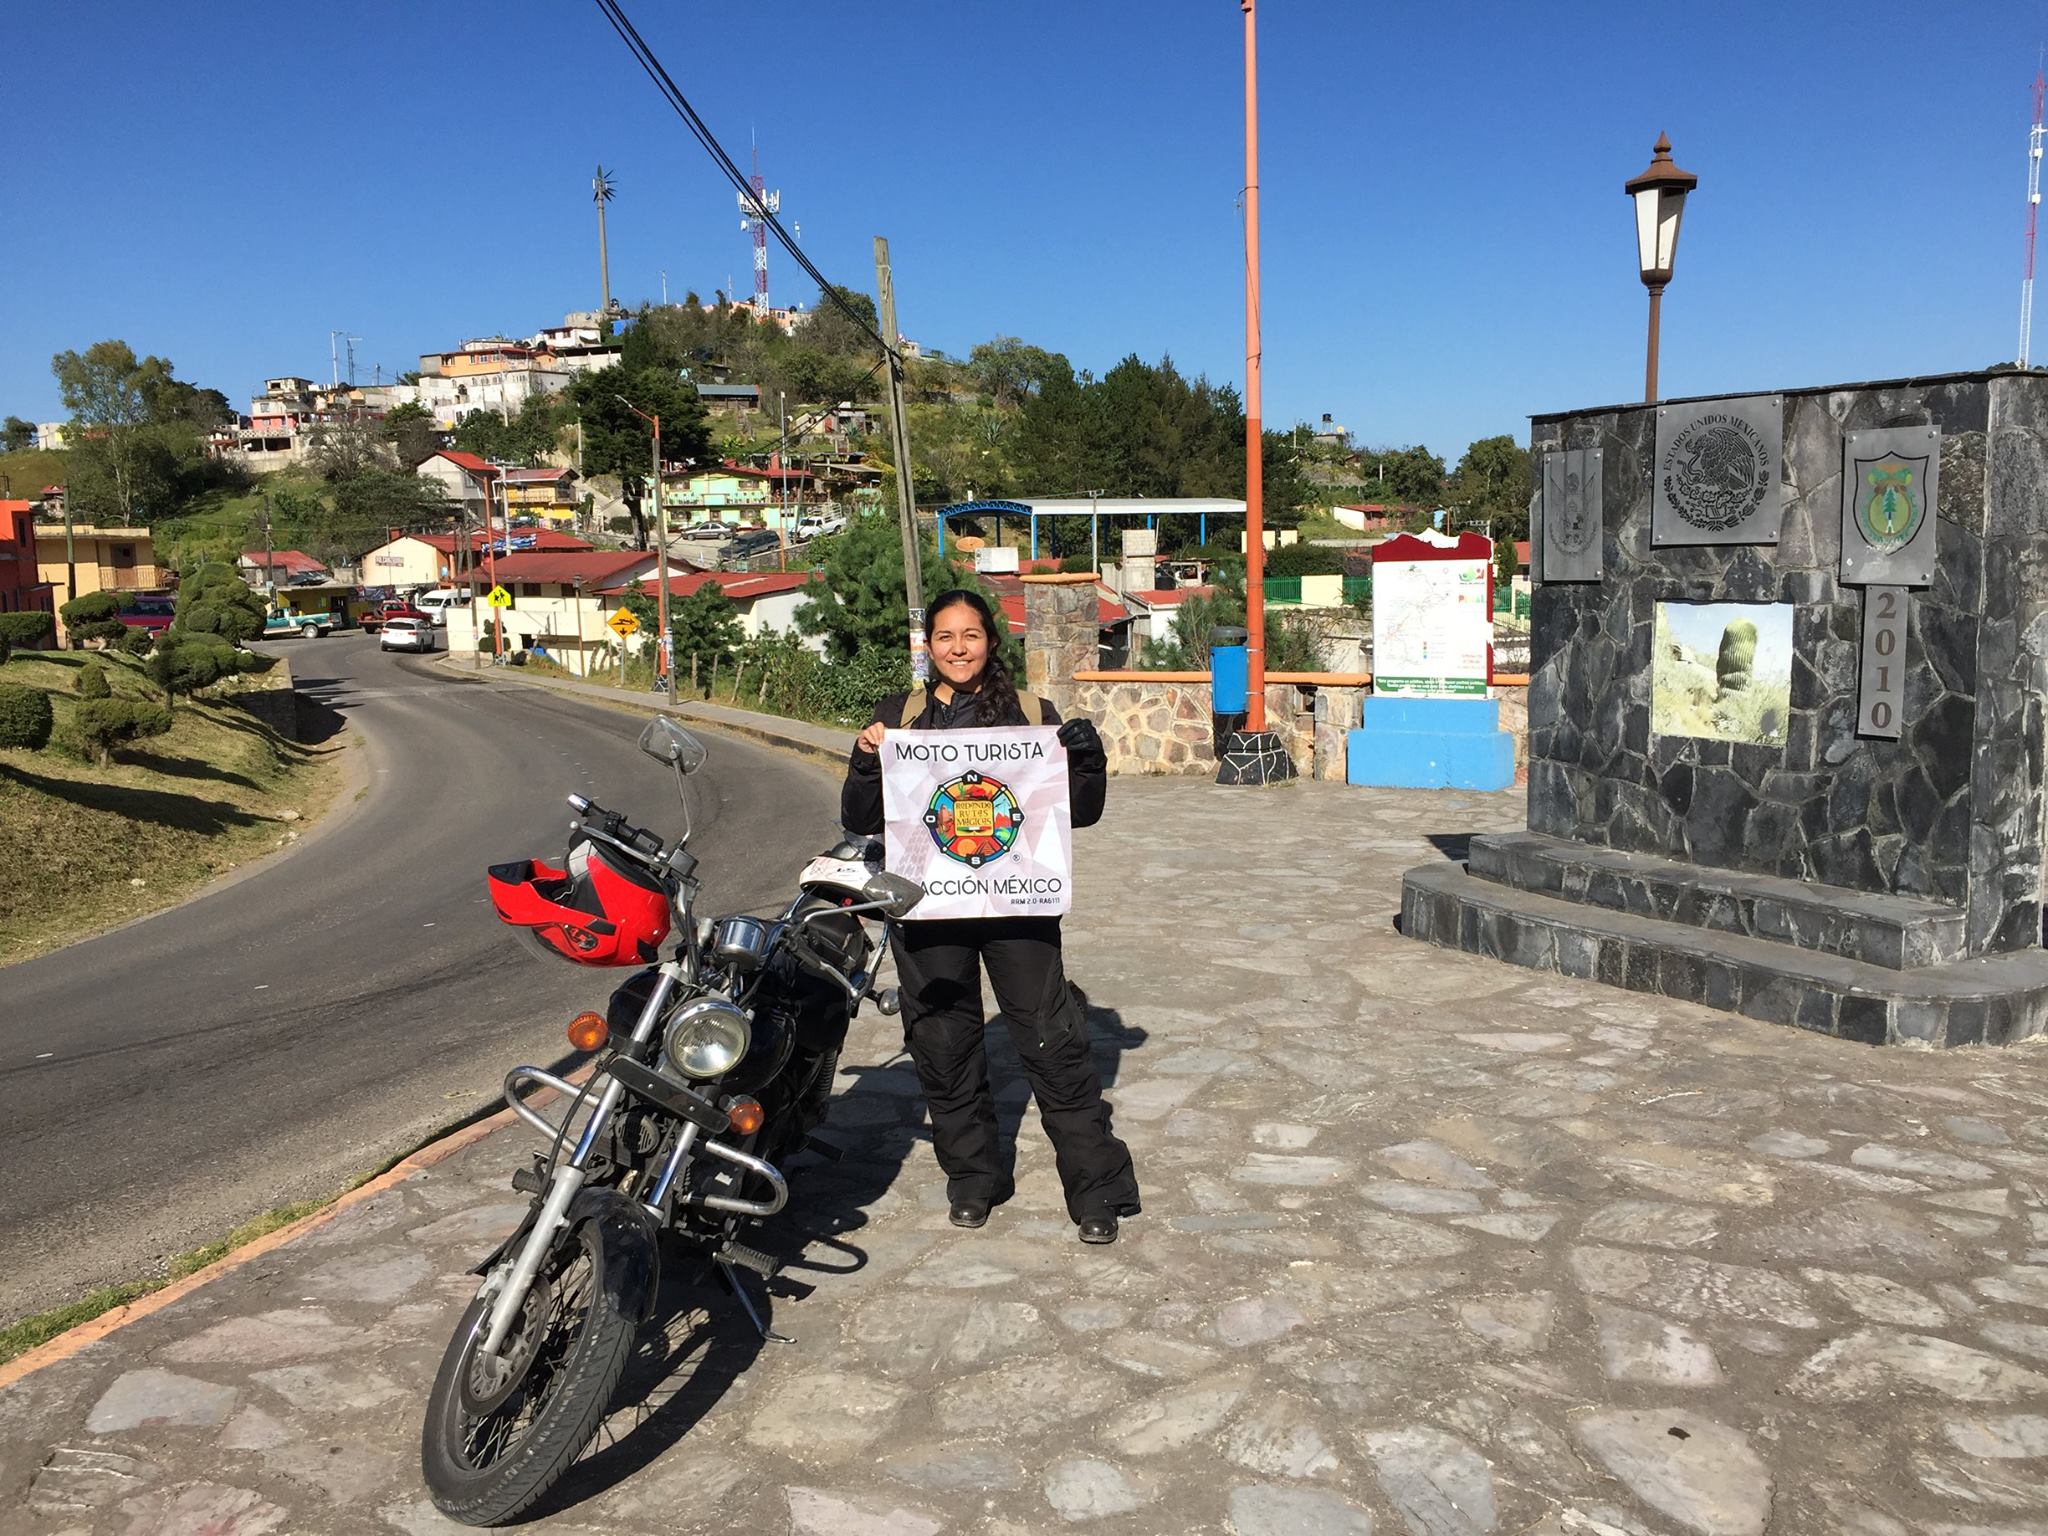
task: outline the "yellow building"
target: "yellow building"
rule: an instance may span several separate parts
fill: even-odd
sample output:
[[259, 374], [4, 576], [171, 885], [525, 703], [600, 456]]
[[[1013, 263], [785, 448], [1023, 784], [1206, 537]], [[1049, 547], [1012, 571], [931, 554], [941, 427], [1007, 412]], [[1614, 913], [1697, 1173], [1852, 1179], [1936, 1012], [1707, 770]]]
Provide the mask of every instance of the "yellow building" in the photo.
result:
[[[145, 528], [111, 528], [77, 527], [71, 536], [71, 555], [67, 560], [66, 535], [62, 529], [39, 523], [34, 534], [39, 579], [51, 585], [57, 605], [96, 591], [137, 592], [159, 589], [163, 574], [157, 564], [151, 532]], [[59, 618], [59, 641], [66, 638]], [[71, 579], [75, 571], [75, 591]]]
[[536, 469], [513, 469], [505, 471], [505, 496], [509, 515], [515, 518], [524, 515], [537, 517], [557, 525], [573, 523], [578, 516], [580, 496], [576, 488], [577, 473], [574, 469], [545, 467]]

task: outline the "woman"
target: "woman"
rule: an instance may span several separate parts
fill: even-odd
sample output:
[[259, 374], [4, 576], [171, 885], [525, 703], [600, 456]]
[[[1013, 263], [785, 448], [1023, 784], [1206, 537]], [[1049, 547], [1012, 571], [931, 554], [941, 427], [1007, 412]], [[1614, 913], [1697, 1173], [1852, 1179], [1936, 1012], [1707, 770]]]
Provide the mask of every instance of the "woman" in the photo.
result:
[[[980, 971], [984, 964], [1052, 1143], [1070, 1217], [1083, 1243], [1114, 1243], [1120, 1217], [1138, 1213], [1138, 1190], [1128, 1149], [1112, 1132], [1083, 1012], [1064, 975], [1058, 917], [1003, 917], [901, 923], [894, 948], [908, 1044], [928, 1103], [937, 1158], [948, 1179], [951, 1222], [978, 1229], [1013, 1191], [1012, 1156], [1001, 1144], [987, 1069]], [[1052, 706], [1033, 699], [1030, 716], [995, 648], [995, 616], [978, 592], [954, 590], [940, 594], [927, 609], [925, 632], [936, 678], [928, 690], [885, 697], [853, 748], [842, 793], [842, 821], [854, 833], [878, 834], [884, 829], [880, 746], [889, 730], [1061, 724]], [[1073, 826], [1086, 827], [1100, 819], [1106, 788], [1106, 757], [1092, 722], [1079, 719], [1060, 725], [1059, 738], [1067, 750]]]

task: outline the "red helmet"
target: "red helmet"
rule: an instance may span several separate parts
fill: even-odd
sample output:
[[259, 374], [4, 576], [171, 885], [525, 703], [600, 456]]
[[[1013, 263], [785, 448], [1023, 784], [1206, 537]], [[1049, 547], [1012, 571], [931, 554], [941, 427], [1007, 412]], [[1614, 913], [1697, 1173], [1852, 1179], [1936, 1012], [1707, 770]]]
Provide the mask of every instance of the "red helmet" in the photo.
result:
[[562, 870], [529, 859], [490, 867], [487, 873], [491, 901], [501, 921], [529, 931], [546, 951], [583, 965], [603, 966], [654, 964], [672, 922], [668, 892], [652, 875], [601, 844], [583, 838], [571, 846]]

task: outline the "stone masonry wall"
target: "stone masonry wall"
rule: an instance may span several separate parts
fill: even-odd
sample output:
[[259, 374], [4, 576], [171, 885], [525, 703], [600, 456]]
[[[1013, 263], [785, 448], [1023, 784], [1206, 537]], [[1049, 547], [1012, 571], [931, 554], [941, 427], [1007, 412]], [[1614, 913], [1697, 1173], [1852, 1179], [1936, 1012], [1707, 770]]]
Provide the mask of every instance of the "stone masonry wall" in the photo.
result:
[[[1084, 682], [1073, 685], [1073, 712], [1092, 718], [1103, 738], [1111, 774], [1170, 775], [1212, 775], [1216, 768], [1210, 686], [1196, 683], [1119, 681], [1114, 683]], [[1303, 776], [1313, 773], [1315, 745], [1314, 717], [1303, 705], [1300, 689], [1286, 683], [1267, 686], [1267, 725], [1281, 737]]]
[[[1652, 547], [1650, 514], [1656, 413], [1642, 406], [1536, 419], [1532, 450], [1603, 447], [1604, 579], [1597, 584], [1540, 584], [1534, 596], [1528, 825], [1538, 832], [1713, 865], [1950, 902], [1966, 910], [1968, 953], [2016, 949], [2041, 942], [2044, 700], [2048, 700], [2048, 377], [1979, 374], [1785, 394], [1783, 526], [1777, 546]], [[1943, 431], [1935, 581], [1911, 595], [1903, 737], [1894, 743], [1855, 735], [1862, 592], [1839, 584], [1839, 477], [1845, 431], [1926, 422]], [[1783, 748], [1650, 734], [1653, 618], [1659, 600], [1796, 603], [1790, 722]]]

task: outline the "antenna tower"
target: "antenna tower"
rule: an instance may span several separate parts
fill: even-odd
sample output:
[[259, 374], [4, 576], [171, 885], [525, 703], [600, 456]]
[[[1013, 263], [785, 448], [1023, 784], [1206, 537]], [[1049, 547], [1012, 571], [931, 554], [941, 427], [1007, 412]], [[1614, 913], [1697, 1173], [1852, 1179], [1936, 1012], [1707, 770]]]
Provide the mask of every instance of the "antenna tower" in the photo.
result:
[[768, 216], [779, 212], [779, 191], [765, 191], [765, 182], [758, 168], [758, 147], [753, 154], [753, 171], [750, 181], [751, 193], [737, 194], [738, 205], [742, 212], [741, 229], [752, 233], [754, 249], [753, 259], [754, 285], [752, 307], [756, 318], [765, 318], [769, 307], [768, 266]]
[[615, 180], [599, 164], [592, 185], [597, 214], [600, 250], [601, 290], [600, 321], [610, 320], [614, 314], [613, 302], [609, 287], [608, 252], [606, 240], [605, 207], [615, 194]]
[[2025, 257], [2017, 364], [2023, 369], [2029, 366], [2037, 233], [2044, 140], [2044, 92], [2048, 90], [2048, 83], [2039, 67], [2033, 87], [2033, 117], [2029, 137], [2028, 166], [2028, 199], [2025, 234]]

